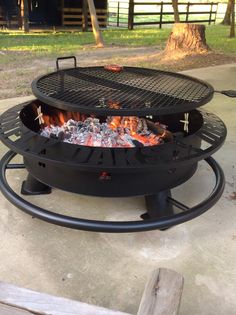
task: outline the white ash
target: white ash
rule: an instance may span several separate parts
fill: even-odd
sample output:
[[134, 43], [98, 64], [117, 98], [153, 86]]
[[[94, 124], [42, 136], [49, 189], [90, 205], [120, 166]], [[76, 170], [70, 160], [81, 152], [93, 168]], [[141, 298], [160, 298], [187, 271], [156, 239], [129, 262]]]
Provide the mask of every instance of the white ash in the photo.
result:
[[[112, 129], [109, 124], [113, 117], [108, 117], [106, 122], [100, 123], [99, 119], [90, 117], [82, 121], [76, 121], [71, 119], [66, 122], [61, 126], [50, 125], [45, 127], [40, 131], [40, 135], [48, 138], [52, 137], [68, 143], [88, 146], [103, 147], [133, 147], [141, 145], [146, 146], [154, 145], [147, 141], [143, 141], [132, 136], [131, 132], [129, 128], [119, 127]], [[147, 124], [145, 119], [139, 118], [137, 126], [136, 134], [140, 136], [145, 136], [145, 138], [150, 140], [154, 138], [157, 143], [158, 144], [163, 142], [161, 135], [157, 135], [148, 129]], [[122, 118], [125, 119], [126, 117]]]

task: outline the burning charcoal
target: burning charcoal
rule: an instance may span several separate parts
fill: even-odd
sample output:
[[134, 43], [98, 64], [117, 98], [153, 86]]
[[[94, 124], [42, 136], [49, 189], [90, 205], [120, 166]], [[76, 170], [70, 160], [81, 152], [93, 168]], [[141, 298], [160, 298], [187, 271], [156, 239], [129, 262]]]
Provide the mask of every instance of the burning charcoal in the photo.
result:
[[133, 116], [126, 116], [122, 117], [118, 116], [108, 116], [106, 122], [100, 122], [98, 118], [94, 117], [88, 117], [81, 115], [75, 116], [68, 115], [67, 118], [72, 117], [76, 119], [69, 118], [68, 121], [64, 121], [63, 125], [49, 125], [43, 128], [40, 133], [43, 136], [52, 138], [69, 143], [77, 144], [79, 145], [109, 147], [136, 147], [157, 145], [167, 140], [171, 141], [172, 134], [166, 129], [166, 126], [141, 118]]
[[89, 143], [89, 141], [91, 137], [89, 132], [88, 131], [84, 131], [84, 132], [79, 134], [78, 138], [75, 140], [79, 141], [79, 144], [84, 145], [88, 145]]
[[135, 146], [132, 139], [128, 134], [124, 134], [123, 136], [120, 136], [120, 139], [124, 142], [124, 146], [130, 147], [134, 147]]
[[126, 134], [130, 134], [130, 129], [128, 128], [124, 128], [124, 133]]
[[50, 129], [47, 127], [46, 127], [41, 131], [40, 135], [44, 136], [45, 137], [50, 137]]
[[67, 126], [76, 126], [77, 124], [77, 122], [75, 120], [71, 119], [69, 119], [66, 123]]
[[63, 141], [65, 138], [65, 133], [62, 131], [61, 130], [58, 134], [58, 140]]
[[139, 126], [138, 126], [140, 131], [142, 132], [140, 133], [148, 133], [148, 128], [146, 119], [142, 119], [144, 118], [140, 119], [140, 121]]
[[57, 135], [56, 135], [53, 133], [51, 133], [49, 137], [53, 139], [58, 139]]
[[78, 121], [77, 124], [78, 128], [81, 128], [83, 126], [83, 122], [82, 121]]
[[89, 117], [85, 119], [84, 123], [85, 125], [89, 125], [94, 122], [94, 118], [90, 117]]
[[65, 132], [64, 137], [64, 139], [70, 139], [72, 135], [70, 134], [72, 133]]
[[102, 143], [102, 135], [100, 134], [95, 134], [93, 137], [93, 146], [97, 146], [100, 147]]
[[100, 126], [100, 120], [97, 118], [93, 118], [94, 120], [94, 124], [99, 124]]
[[112, 139], [108, 137], [107, 138], [103, 138], [101, 143], [102, 145], [102, 147], [113, 147]]
[[133, 143], [135, 147], [143, 147], [144, 145], [140, 142], [136, 140], [132, 140]]
[[153, 123], [152, 121], [146, 120], [148, 128], [154, 133], [163, 136], [163, 139], [166, 139], [168, 141], [173, 141], [173, 137], [171, 132], [162, 127], [164, 125], [162, 125], [158, 123]]
[[75, 125], [70, 125], [69, 127], [68, 125], [68, 130], [72, 133], [76, 133], [78, 129], [79, 128]]

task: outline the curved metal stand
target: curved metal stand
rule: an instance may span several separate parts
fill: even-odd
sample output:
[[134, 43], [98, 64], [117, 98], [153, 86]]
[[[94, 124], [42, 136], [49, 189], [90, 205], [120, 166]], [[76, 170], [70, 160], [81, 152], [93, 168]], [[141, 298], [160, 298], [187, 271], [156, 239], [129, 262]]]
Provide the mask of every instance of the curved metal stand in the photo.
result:
[[119, 233], [144, 231], [167, 228], [190, 220], [204, 213], [216, 203], [223, 193], [225, 182], [223, 171], [217, 162], [211, 157], [206, 158], [205, 160], [212, 169], [215, 175], [216, 181], [215, 185], [210, 195], [203, 201], [191, 208], [189, 208], [185, 205], [177, 201], [170, 197], [168, 197], [169, 202], [183, 211], [180, 213], [159, 218], [151, 218], [143, 221], [123, 221], [125, 222], [102, 221], [90, 220], [77, 218], [54, 213], [30, 203], [22, 198], [13, 191], [6, 180], [6, 169], [24, 168], [23, 164], [9, 164], [16, 154], [10, 150], [2, 159], [0, 163], [0, 188], [3, 194], [10, 202], [21, 210], [35, 217], [48, 222], [51, 223], [69, 228], [97, 232], [102, 232]]

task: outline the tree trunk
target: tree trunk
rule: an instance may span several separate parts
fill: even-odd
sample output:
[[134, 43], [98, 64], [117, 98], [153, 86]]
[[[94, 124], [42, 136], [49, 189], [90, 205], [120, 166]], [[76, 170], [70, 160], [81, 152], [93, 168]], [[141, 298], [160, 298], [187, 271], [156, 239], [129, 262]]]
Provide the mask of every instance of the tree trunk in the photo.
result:
[[221, 23], [221, 24], [226, 25], [230, 25], [231, 19], [231, 15], [232, 1], [234, 0], [228, 0], [227, 6], [224, 18], [222, 22]]
[[230, 34], [230, 38], [234, 38], [235, 36], [235, 0], [231, 0], [231, 19]]
[[174, 12], [174, 19], [175, 23], [179, 23], [180, 21], [179, 13], [178, 8], [178, 0], [172, 0], [172, 4]]
[[29, 13], [28, 0], [21, 0], [21, 12], [22, 24], [22, 28], [25, 33], [28, 33], [29, 31]]
[[206, 53], [211, 50], [206, 43], [205, 32], [205, 25], [196, 24], [180, 23], [176, 23], [173, 27], [172, 31], [169, 37], [164, 53], [166, 54], [170, 54], [174, 57], [181, 54], [185, 55], [194, 54], [199, 54]]
[[100, 30], [97, 18], [96, 11], [95, 7], [94, 2], [93, 0], [87, 0], [89, 8], [91, 20], [93, 32], [94, 34], [95, 40], [97, 47], [104, 47], [104, 43], [101, 31]]
[[88, 30], [88, 5], [87, 0], [83, 0], [82, 7], [82, 30], [83, 32], [87, 32]]

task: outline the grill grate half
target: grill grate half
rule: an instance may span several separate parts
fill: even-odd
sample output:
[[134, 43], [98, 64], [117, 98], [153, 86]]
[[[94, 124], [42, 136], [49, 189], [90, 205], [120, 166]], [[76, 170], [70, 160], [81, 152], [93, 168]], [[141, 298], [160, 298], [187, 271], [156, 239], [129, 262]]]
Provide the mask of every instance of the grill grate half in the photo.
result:
[[[210, 85], [194, 78], [180, 74], [149, 69], [130, 67], [124, 67], [123, 71], [116, 73], [107, 70], [102, 67], [86, 67], [84, 68], [75, 68], [62, 70], [40, 77], [33, 81], [32, 86], [32, 90], [35, 96], [40, 100], [55, 107], [66, 110], [109, 115], [151, 115], [149, 114], [161, 115], [189, 111], [207, 103], [212, 98], [214, 91]], [[118, 109], [111, 108], [111, 103], [120, 104]]]

